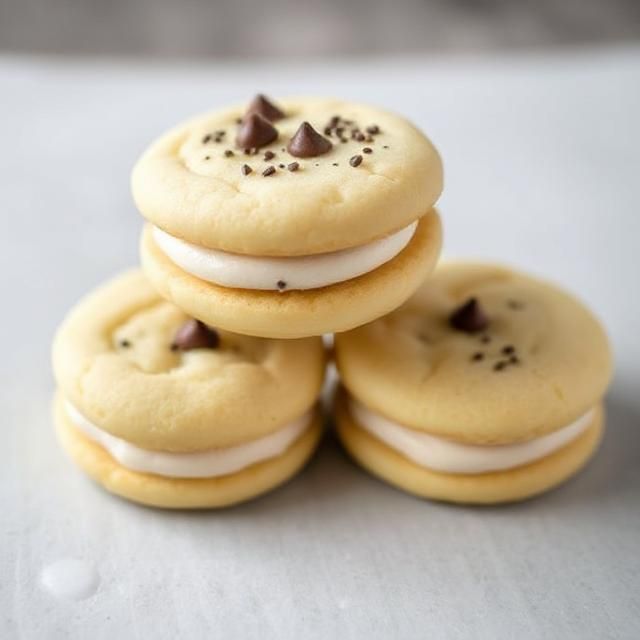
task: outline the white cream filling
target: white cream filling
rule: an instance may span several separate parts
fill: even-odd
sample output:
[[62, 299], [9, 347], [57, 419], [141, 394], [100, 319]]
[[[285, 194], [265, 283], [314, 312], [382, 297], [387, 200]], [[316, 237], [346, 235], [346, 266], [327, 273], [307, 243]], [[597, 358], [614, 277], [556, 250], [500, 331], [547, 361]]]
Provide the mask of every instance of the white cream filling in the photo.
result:
[[287, 257], [267, 257], [243, 255], [198, 246], [177, 238], [154, 226], [152, 231], [155, 242], [172, 261], [185, 271], [203, 280], [227, 287], [260, 290], [296, 290], [315, 289], [351, 279], [372, 271], [393, 258], [402, 251], [412, 238], [418, 223], [415, 222], [397, 232], [379, 240], [360, 246], [328, 253], [307, 256]]
[[177, 478], [204, 478], [221, 476], [237, 472], [255, 463], [282, 455], [312, 423], [313, 409], [276, 431], [263, 437], [235, 446], [188, 453], [177, 453], [147, 450], [112, 435], [96, 426], [77, 410], [69, 401], [65, 401], [65, 409], [72, 423], [89, 438], [107, 450], [110, 455], [124, 467], [130, 470]]
[[351, 396], [349, 402], [349, 411], [359, 426], [418, 465], [435, 471], [464, 474], [475, 474], [508, 469], [527, 464], [544, 457], [560, 449], [583, 433], [591, 423], [596, 409], [592, 409], [567, 426], [546, 435], [521, 443], [498, 445], [471, 445], [459, 443], [403, 426], [369, 410]]

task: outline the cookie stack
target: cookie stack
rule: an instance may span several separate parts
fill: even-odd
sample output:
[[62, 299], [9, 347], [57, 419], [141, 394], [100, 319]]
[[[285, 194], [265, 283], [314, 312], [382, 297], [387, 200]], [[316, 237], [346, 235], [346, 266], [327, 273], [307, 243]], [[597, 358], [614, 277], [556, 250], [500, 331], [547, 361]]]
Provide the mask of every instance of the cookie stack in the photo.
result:
[[388, 482], [420, 496], [462, 502], [498, 502], [518, 499], [541, 492], [575, 472], [595, 450], [602, 428], [602, 400], [611, 372], [609, 347], [599, 324], [580, 304], [554, 288], [498, 267], [463, 265], [441, 267], [431, 278], [441, 247], [441, 220], [433, 207], [442, 190], [442, 164], [433, 144], [404, 118], [368, 106], [329, 99], [295, 99], [276, 103], [259, 94], [251, 103], [197, 117], [163, 135], [145, 152], [133, 170], [133, 198], [146, 221], [141, 240], [142, 270], [123, 274], [84, 299], [66, 318], [53, 344], [54, 369], [59, 388], [54, 406], [58, 433], [67, 452], [91, 476], [113, 493], [144, 504], [175, 508], [221, 507], [251, 498], [284, 482], [305, 464], [321, 440], [319, 399], [326, 367], [321, 335], [336, 332], [336, 358], [343, 385], [336, 395], [338, 435], [355, 460]]

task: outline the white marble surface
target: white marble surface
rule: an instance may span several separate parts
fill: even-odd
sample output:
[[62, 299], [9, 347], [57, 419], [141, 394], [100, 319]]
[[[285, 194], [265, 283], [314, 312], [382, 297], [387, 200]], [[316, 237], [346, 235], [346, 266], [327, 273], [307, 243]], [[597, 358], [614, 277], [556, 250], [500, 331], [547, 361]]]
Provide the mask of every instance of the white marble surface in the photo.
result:
[[[0, 637], [5, 638], [466, 638], [640, 638], [640, 342], [637, 335], [640, 222], [640, 49], [631, 49], [500, 60], [383, 60], [325, 65], [147, 67], [93, 62], [0, 59], [0, 128], [5, 151], [0, 158], [3, 359], [0, 395], [4, 441], [0, 451]], [[446, 196], [442, 198], [447, 255], [488, 256], [525, 267], [572, 288], [596, 309], [609, 329], [616, 350], [617, 373], [608, 404], [609, 428], [600, 455], [577, 479], [542, 498], [507, 508], [460, 508], [417, 501], [365, 475], [348, 461], [331, 438], [301, 477], [264, 499], [220, 513], [171, 513], [135, 507], [98, 490], [65, 460], [53, 437], [48, 405], [53, 387], [49, 362], [49, 339], [65, 311], [82, 293], [135, 260], [139, 222], [128, 192], [128, 172], [138, 152], [157, 132], [190, 113], [249, 96], [258, 89], [273, 93], [333, 93], [378, 103], [407, 113], [429, 132], [444, 154], [447, 172]], [[58, 576], [64, 566], [73, 567], [73, 576]]]

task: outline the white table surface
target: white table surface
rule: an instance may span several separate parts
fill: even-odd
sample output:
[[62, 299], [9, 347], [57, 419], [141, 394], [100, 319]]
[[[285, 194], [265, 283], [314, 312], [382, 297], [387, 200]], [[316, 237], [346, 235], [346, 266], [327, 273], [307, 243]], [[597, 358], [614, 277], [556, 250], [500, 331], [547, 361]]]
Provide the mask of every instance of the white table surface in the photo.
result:
[[[0, 486], [0, 638], [488, 638], [640, 638], [640, 286], [640, 48], [614, 50], [492, 60], [377, 60], [358, 63], [176, 66], [0, 58], [0, 128], [5, 151], [0, 157], [2, 328]], [[447, 181], [441, 204], [446, 234], [446, 254], [481, 256], [516, 264], [562, 283], [592, 305], [607, 325], [615, 347], [618, 369], [608, 402], [609, 428], [600, 454], [580, 476], [548, 495], [519, 505], [499, 508], [462, 508], [418, 501], [368, 476], [349, 462], [330, 437], [301, 477], [263, 499], [222, 512], [172, 513], [136, 507], [100, 491], [64, 458], [52, 433], [49, 404], [53, 388], [48, 349], [55, 326], [78, 297], [118, 270], [136, 262], [140, 223], [129, 195], [128, 174], [136, 156], [156, 133], [191, 113], [249, 97], [259, 89], [275, 96], [287, 93], [335, 94], [377, 103], [409, 115], [431, 135], [445, 158]], [[79, 602], [55, 597], [41, 585], [41, 571], [65, 556], [80, 559], [100, 574], [96, 594]]]

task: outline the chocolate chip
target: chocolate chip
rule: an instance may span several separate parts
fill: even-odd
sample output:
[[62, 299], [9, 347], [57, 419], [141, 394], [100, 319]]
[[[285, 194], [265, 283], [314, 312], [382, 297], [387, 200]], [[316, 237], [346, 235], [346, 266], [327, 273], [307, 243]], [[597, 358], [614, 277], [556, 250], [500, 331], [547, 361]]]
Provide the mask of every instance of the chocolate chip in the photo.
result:
[[365, 147], [362, 149], [363, 153], [368, 154], [370, 154], [374, 151], [369, 147]]
[[275, 122], [285, 117], [285, 113], [262, 94], [257, 94], [248, 106], [247, 115], [252, 114], [258, 114], [270, 122]]
[[349, 164], [353, 167], [357, 167], [361, 164], [363, 159], [361, 155], [356, 155], [352, 157], [351, 157], [349, 161]]
[[286, 289], [287, 283], [283, 280], [279, 280], [276, 284], [277, 287], [279, 291], [282, 291]]
[[219, 344], [219, 336], [217, 332], [198, 320], [194, 319], [190, 319], [179, 328], [175, 334], [172, 346], [182, 351], [201, 348], [216, 348]]
[[507, 366], [507, 362], [505, 361], [499, 361], [495, 363], [493, 367], [494, 371], [502, 371]]
[[289, 142], [287, 148], [290, 154], [294, 156], [303, 158], [314, 157], [324, 154], [331, 150], [332, 146], [331, 142], [322, 136], [307, 122], [303, 122]]
[[266, 151], [264, 155], [264, 160], [267, 161], [268, 161], [274, 158], [276, 154], [272, 151], [268, 150], [270, 151]]
[[380, 132], [380, 128], [376, 125], [371, 125], [366, 128], [367, 133], [374, 135], [379, 134]]
[[487, 317], [481, 308], [476, 298], [471, 298], [454, 311], [449, 318], [449, 322], [452, 327], [457, 330], [468, 333], [475, 333], [483, 330], [487, 327], [489, 322]]
[[477, 352], [472, 355], [472, 361], [482, 361], [484, 358], [484, 353], [480, 352]]
[[278, 131], [269, 121], [257, 113], [251, 113], [246, 116], [239, 128], [236, 138], [236, 147], [244, 149], [251, 148], [256, 149], [260, 148], [276, 140], [278, 136]]
[[119, 346], [123, 348], [129, 348], [131, 345], [130, 341], [126, 339], [123, 339], [119, 341]]
[[268, 167], [262, 172], [263, 177], [267, 177], [271, 176], [276, 173], [276, 168], [272, 165]]
[[287, 169], [291, 172], [294, 172], [298, 170], [300, 166], [298, 162], [293, 162], [287, 165]]
[[515, 352], [515, 348], [511, 345], [508, 345], [502, 348], [502, 354], [506, 355], [510, 355], [514, 353]]
[[241, 167], [241, 170], [242, 174], [246, 176], [250, 174], [252, 172], [252, 168], [249, 165], [245, 164]]

